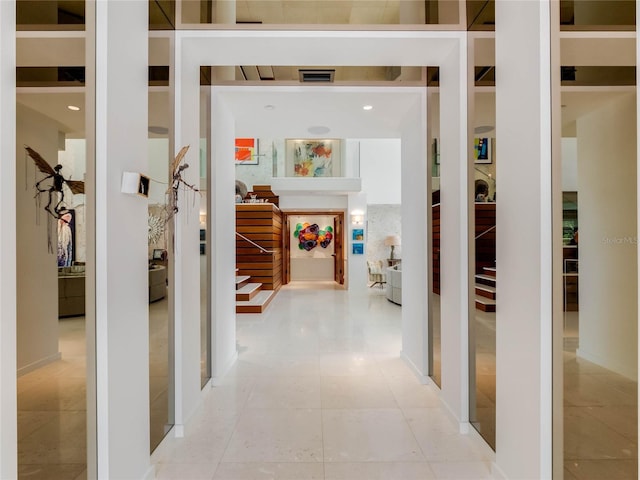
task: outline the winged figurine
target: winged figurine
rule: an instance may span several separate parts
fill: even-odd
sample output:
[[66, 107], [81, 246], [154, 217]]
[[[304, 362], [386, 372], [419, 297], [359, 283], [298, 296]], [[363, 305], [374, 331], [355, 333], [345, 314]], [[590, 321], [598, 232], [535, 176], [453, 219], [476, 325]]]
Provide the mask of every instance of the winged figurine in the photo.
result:
[[[63, 205], [64, 201], [64, 185], [66, 184], [73, 194], [84, 194], [84, 182], [65, 178], [60, 172], [64, 166], [57, 164], [54, 168], [36, 151], [25, 145], [24, 147], [29, 157], [31, 157], [39, 171], [47, 175], [35, 184], [37, 192], [36, 196], [44, 193], [48, 193], [48, 202], [44, 209], [57, 219], [61, 217], [63, 213], [68, 209]], [[59, 194], [58, 199], [52, 209], [55, 192]], [[52, 179], [50, 184], [43, 186], [43, 182]]]
[[199, 190], [195, 185], [189, 184], [182, 178], [182, 172], [188, 168], [189, 168], [189, 164], [182, 162], [190, 146], [186, 146], [182, 147], [171, 164], [170, 169], [172, 181], [170, 186], [167, 191], [167, 195], [169, 195], [169, 211], [167, 217], [168, 222], [178, 211], [178, 193], [181, 185], [197, 193]]

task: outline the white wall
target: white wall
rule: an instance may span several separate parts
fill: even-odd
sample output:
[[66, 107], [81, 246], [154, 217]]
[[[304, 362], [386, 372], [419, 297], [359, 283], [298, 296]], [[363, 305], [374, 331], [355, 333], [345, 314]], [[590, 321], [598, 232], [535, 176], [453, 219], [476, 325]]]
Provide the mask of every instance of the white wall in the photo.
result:
[[360, 139], [360, 176], [362, 180], [362, 187], [367, 196], [368, 204], [401, 204], [401, 139]]
[[[31, 158], [27, 156], [21, 147], [16, 153], [17, 195], [17, 289], [18, 293], [17, 314], [17, 365], [19, 373], [25, 373], [31, 369], [59, 358], [58, 345], [58, 287], [56, 250], [57, 246], [57, 220], [43, 209], [49, 199], [47, 193], [41, 194], [39, 207], [34, 198], [35, 182], [46, 176], [37, 170]], [[19, 104], [17, 110], [17, 144], [29, 146], [35, 150], [53, 167], [57, 163], [58, 129], [57, 124], [49, 118]], [[48, 245], [49, 239], [52, 243], [50, 252]]]
[[[366, 242], [366, 248], [365, 252], [367, 260], [373, 261], [380, 260], [386, 261], [389, 257], [390, 253], [390, 247], [383, 244], [385, 239], [388, 235], [396, 235], [401, 236], [402, 226], [402, 208], [400, 204], [391, 205], [369, 204], [367, 210], [367, 228], [368, 234], [365, 238]], [[394, 250], [394, 258], [402, 258], [402, 246], [396, 246]], [[426, 236], [424, 240], [426, 243]]]
[[636, 149], [636, 125], [635, 94], [614, 101], [578, 119], [577, 123], [578, 143], [578, 181], [580, 193], [578, 215], [580, 230], [579, 256], [580, 262], [579, 295], [580, 303], [579, 347], [577, 355], [633, 379], [637, 379], [637, 272]]
[[561, 147], [562, 163], [562, 191], [578, 191], [579, 182], [578, 181], [578, 142], [576, 137], [566, 137], [562, 139]]

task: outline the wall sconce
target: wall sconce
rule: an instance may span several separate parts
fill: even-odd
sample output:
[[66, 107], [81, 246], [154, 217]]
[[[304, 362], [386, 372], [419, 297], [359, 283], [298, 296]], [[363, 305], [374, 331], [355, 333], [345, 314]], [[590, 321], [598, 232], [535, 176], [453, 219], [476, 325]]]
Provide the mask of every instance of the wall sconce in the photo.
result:
[[364, 222], [364, 214], [362, 211], [356, 210], [351, 212], [351, 223], [354, 225], [362, 225]]
[[199, 215], [199, 219], [200, 225], [206, 225], [206, 213], [200, 213]]

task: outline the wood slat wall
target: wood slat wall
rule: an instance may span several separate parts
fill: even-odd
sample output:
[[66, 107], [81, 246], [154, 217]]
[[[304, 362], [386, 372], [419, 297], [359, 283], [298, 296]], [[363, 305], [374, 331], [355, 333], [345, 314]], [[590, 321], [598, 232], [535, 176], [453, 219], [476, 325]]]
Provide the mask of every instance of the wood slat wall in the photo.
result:
[[282, 284], [282, 213], [275, 205], [268, 203], [258, 203], [254, 204], [236, 204], [236, 231], [267, 250], [273, 251], [273, 253], [265, 253], [240, 237], [236, 236], [236, 266], [239, 270], [236, 274], [251, 276], [251, 283], [262, 283], [263, 290], [278, 290]]
[[435, 294], [440, 294], [440, 203], [432, 206], [432, 264], [433, 268], [432, 289]]
[[[496, 253], [496, 228], [483, 235], [475, 241], [476, 255], [476, 273], [479, 274], [483, 273], [483, 267], [495, 267]], [[475, 237], [496, 225], [496, 203], [475, 203]]]
[[[483, 267], [495, 267], [496, 251], [496, 228], [480, 237], [475, 241], [476, 253], [476, 273], [483, 273]], [[432, 205], [432, 212], [433, 222], [432, 227], [433, 283], [433, 293], [440, 294], [440, 204]], [[475, 203], [475, 232], [474, 237], [496, 225], [496, 203]]]

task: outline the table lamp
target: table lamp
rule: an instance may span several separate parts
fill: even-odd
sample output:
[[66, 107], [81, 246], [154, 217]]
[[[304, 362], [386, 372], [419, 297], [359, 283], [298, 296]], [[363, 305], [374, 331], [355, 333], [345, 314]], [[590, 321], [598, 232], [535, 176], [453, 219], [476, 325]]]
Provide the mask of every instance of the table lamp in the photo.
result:
[[391, 248], [390, 253], [390, 257], [389, 257], [392, 261], [394, 258], [394, 250], [395, 246], [397, 246], [401, 245], [401, 241], [400, 236], [396, 235], [390, 235], [385, 238], [384, 242], [385, 246], [390, 246]]

